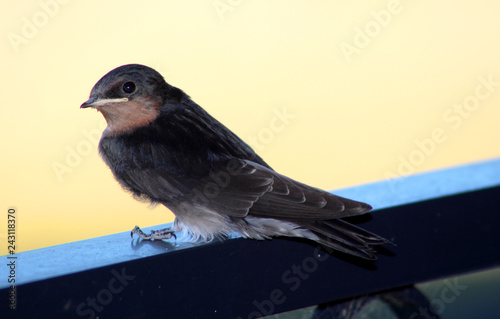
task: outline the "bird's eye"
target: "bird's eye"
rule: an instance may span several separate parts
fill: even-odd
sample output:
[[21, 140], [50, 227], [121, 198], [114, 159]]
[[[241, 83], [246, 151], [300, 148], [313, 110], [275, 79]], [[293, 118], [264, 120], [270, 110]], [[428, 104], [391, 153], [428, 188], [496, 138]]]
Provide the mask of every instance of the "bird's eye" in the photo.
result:
[[125, 82], [122, 88], [125, 93], [130, 94], [134, 92], [136, 88], [135, 84], [132, 82]]

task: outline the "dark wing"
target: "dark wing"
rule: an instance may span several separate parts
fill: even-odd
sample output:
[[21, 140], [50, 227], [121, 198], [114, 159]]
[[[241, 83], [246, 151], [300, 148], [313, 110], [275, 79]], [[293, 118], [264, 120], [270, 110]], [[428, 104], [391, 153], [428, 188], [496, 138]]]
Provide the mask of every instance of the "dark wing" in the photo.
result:
[[335, 219], [364, 213], [372, 209], [369, 205], [337, 196], [319, 189], [297, 182], [274, 171], [248, 160], [233, 159], [213, 166], [212, 170], [208, 176], [201, 178], [173, 174], [171, 170], [164, 168], [129, 169], [120, 173], [120, 183], [139, 197], [144, 197], [154, 202], [159, 202], [166, 205], [184, 202], [197, 206], [204, 207], [222, 214], [237, 217], [244, 217], [248, 215], [265, 218], [271, 218], [294, 221], [323, 220]]
[[221, 214], [239, 217], [244, 217], [248, 215], [265, 218], [273, 218], [293, 221], [308, 220], [324, 220], [335, 219], [364, 213], [372, 209], [369, 205], [337, 196], [319, 189], [297, 182], [270, 169], [248, 160], [241, 160], [233, 159], [215, 167], [209, 177], [202, 180], [194, 190], [194, 194], [190, 195], [188, 200], [200, 204]]
[[210, 188], [206, 185], [217, 185], [215, 176], [220, 175], [226, 178], [219, 181], [219, 187], [216, 192], [198, 192], [198, 197], [204, 200], [203, 205], [222, 214], [239, 217], [253, 216], [257, 217], [291, 221], [301, 228], [310, 230], [314, 235], [306, 238], [314, 240], [323, 245], [345, 253], [372, 260], [376, 259], [372, 246], [392, 243], [386, 239], [346, 222], [339, 218], [362, 214], [372, 209], [370, 205], [334, 195], [319, 189], [300, 183], [249, 160], [238, 160], [234, 159], [226, 163], [226, 169], [219, 168], [212, 173], [213, 182], [206, 180], [197, 187]]

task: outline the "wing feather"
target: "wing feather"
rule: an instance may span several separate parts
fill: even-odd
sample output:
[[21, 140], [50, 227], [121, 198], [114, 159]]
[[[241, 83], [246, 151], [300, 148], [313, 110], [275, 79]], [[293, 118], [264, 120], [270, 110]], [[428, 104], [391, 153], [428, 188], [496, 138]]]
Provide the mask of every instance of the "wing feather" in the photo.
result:
[[[224, 167], [232, 166], [232, 170], [214, 167], [211, 177], [202, 181], [195, 190], [196, 196], [191, 195], [190, 200], [203, 195], [204, 199], [198, 202], [223, 215], [244, 217], [248, 215], [265, 218], [271, 218], [287, 220], [324, 220], [340, 218], [364, 213], [372, 209], [369, 205], [337, 196], [322, 190], [302, 184], [261, 165], [248, 160], [231, 160], [231, 164], [225, 163]], [[222, 176], [226, 177], [225, 181], [217, 184], [214, 176]], [[209, 186], [213, 187], [216, 191], [210, 192]]]

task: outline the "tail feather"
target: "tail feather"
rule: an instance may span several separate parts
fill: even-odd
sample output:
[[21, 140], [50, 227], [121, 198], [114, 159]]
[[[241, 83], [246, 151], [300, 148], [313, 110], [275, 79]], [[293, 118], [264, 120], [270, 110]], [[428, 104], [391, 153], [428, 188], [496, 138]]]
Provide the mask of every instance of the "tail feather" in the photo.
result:
[[375, 251], [369, 246], [363, 247], [351, 246], [336, 240], [332, 238], [321, 235], [318, 235], [319, 239], [317, 242], [322, 245], [329, 248], [351, 255], [359, 257], [364, 259], [371, 260], [376, 260], [377, 258], [374, 253]]
[[335, 220], [331, 220], [323, 221], [324, 224], [327, 225], [333, 229], [340, 231], [347, 235], [352, 236], [361, 240], [365, 243], [369, 245], [376, 245], [393, 244], [392, 242], [378, 235], [356, 226], [345, 221], [341, 219], [337, 219]]
[[364, 240], [352, 234], [338, 229], [327, 223], [322, 221], [316, 221], [306, 225], [307, 229], [311, 230], [314, 234], [318, 235], [322, 235], [327, 238], [331, 238], [350, 246], [361, 247], [367, 246]]
[[391, 241], [365, 230], [340, 219], [334, 219], [336, 220], [317, 221], [301, 223], [301, 227], [309, 230], [318, 238], [316, 239], [310, 238], [327, 247], [352, 255], [371, 260], [376, 260], [375, 251], [372, 246], [388, 244], [393, 244]]

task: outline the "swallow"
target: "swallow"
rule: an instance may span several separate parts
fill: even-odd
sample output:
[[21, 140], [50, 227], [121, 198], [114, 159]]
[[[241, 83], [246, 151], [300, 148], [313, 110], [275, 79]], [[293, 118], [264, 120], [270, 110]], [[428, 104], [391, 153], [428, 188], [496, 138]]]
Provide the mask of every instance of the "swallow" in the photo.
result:
[[171, 227], [146, 234], [137, 226], [130, 232], [144, 239], [156, 240], [169, 239], [184, 228], [196, 240], [201, 239], [209, 241], [216, 237], [225, 237], [228, 233], [239, 232], [242, 237], [261, 240], [279, 236], [306, 238], [333, 250], [375, 261], [375, 246], [392, 243], [386, 239], [347, 222], [341, 218], [367, 213], [371, 209], [370, 205], [338, 196], [323, 190], [298, 182], [275, 171], [240, 138], [209, 114], [180, 89], [168, 84], [160, 73], [149, 67], [137, 64], [122, 65], [104, 75], [92, 88], [89, 99], [79, 107], [84, 108], [93, 108], [102, 113], [107, 123], [98, 146], [99, 153], [121, 186], [139, 200], [155, 204], [162, 204], [174, 213], [176, 217]]

